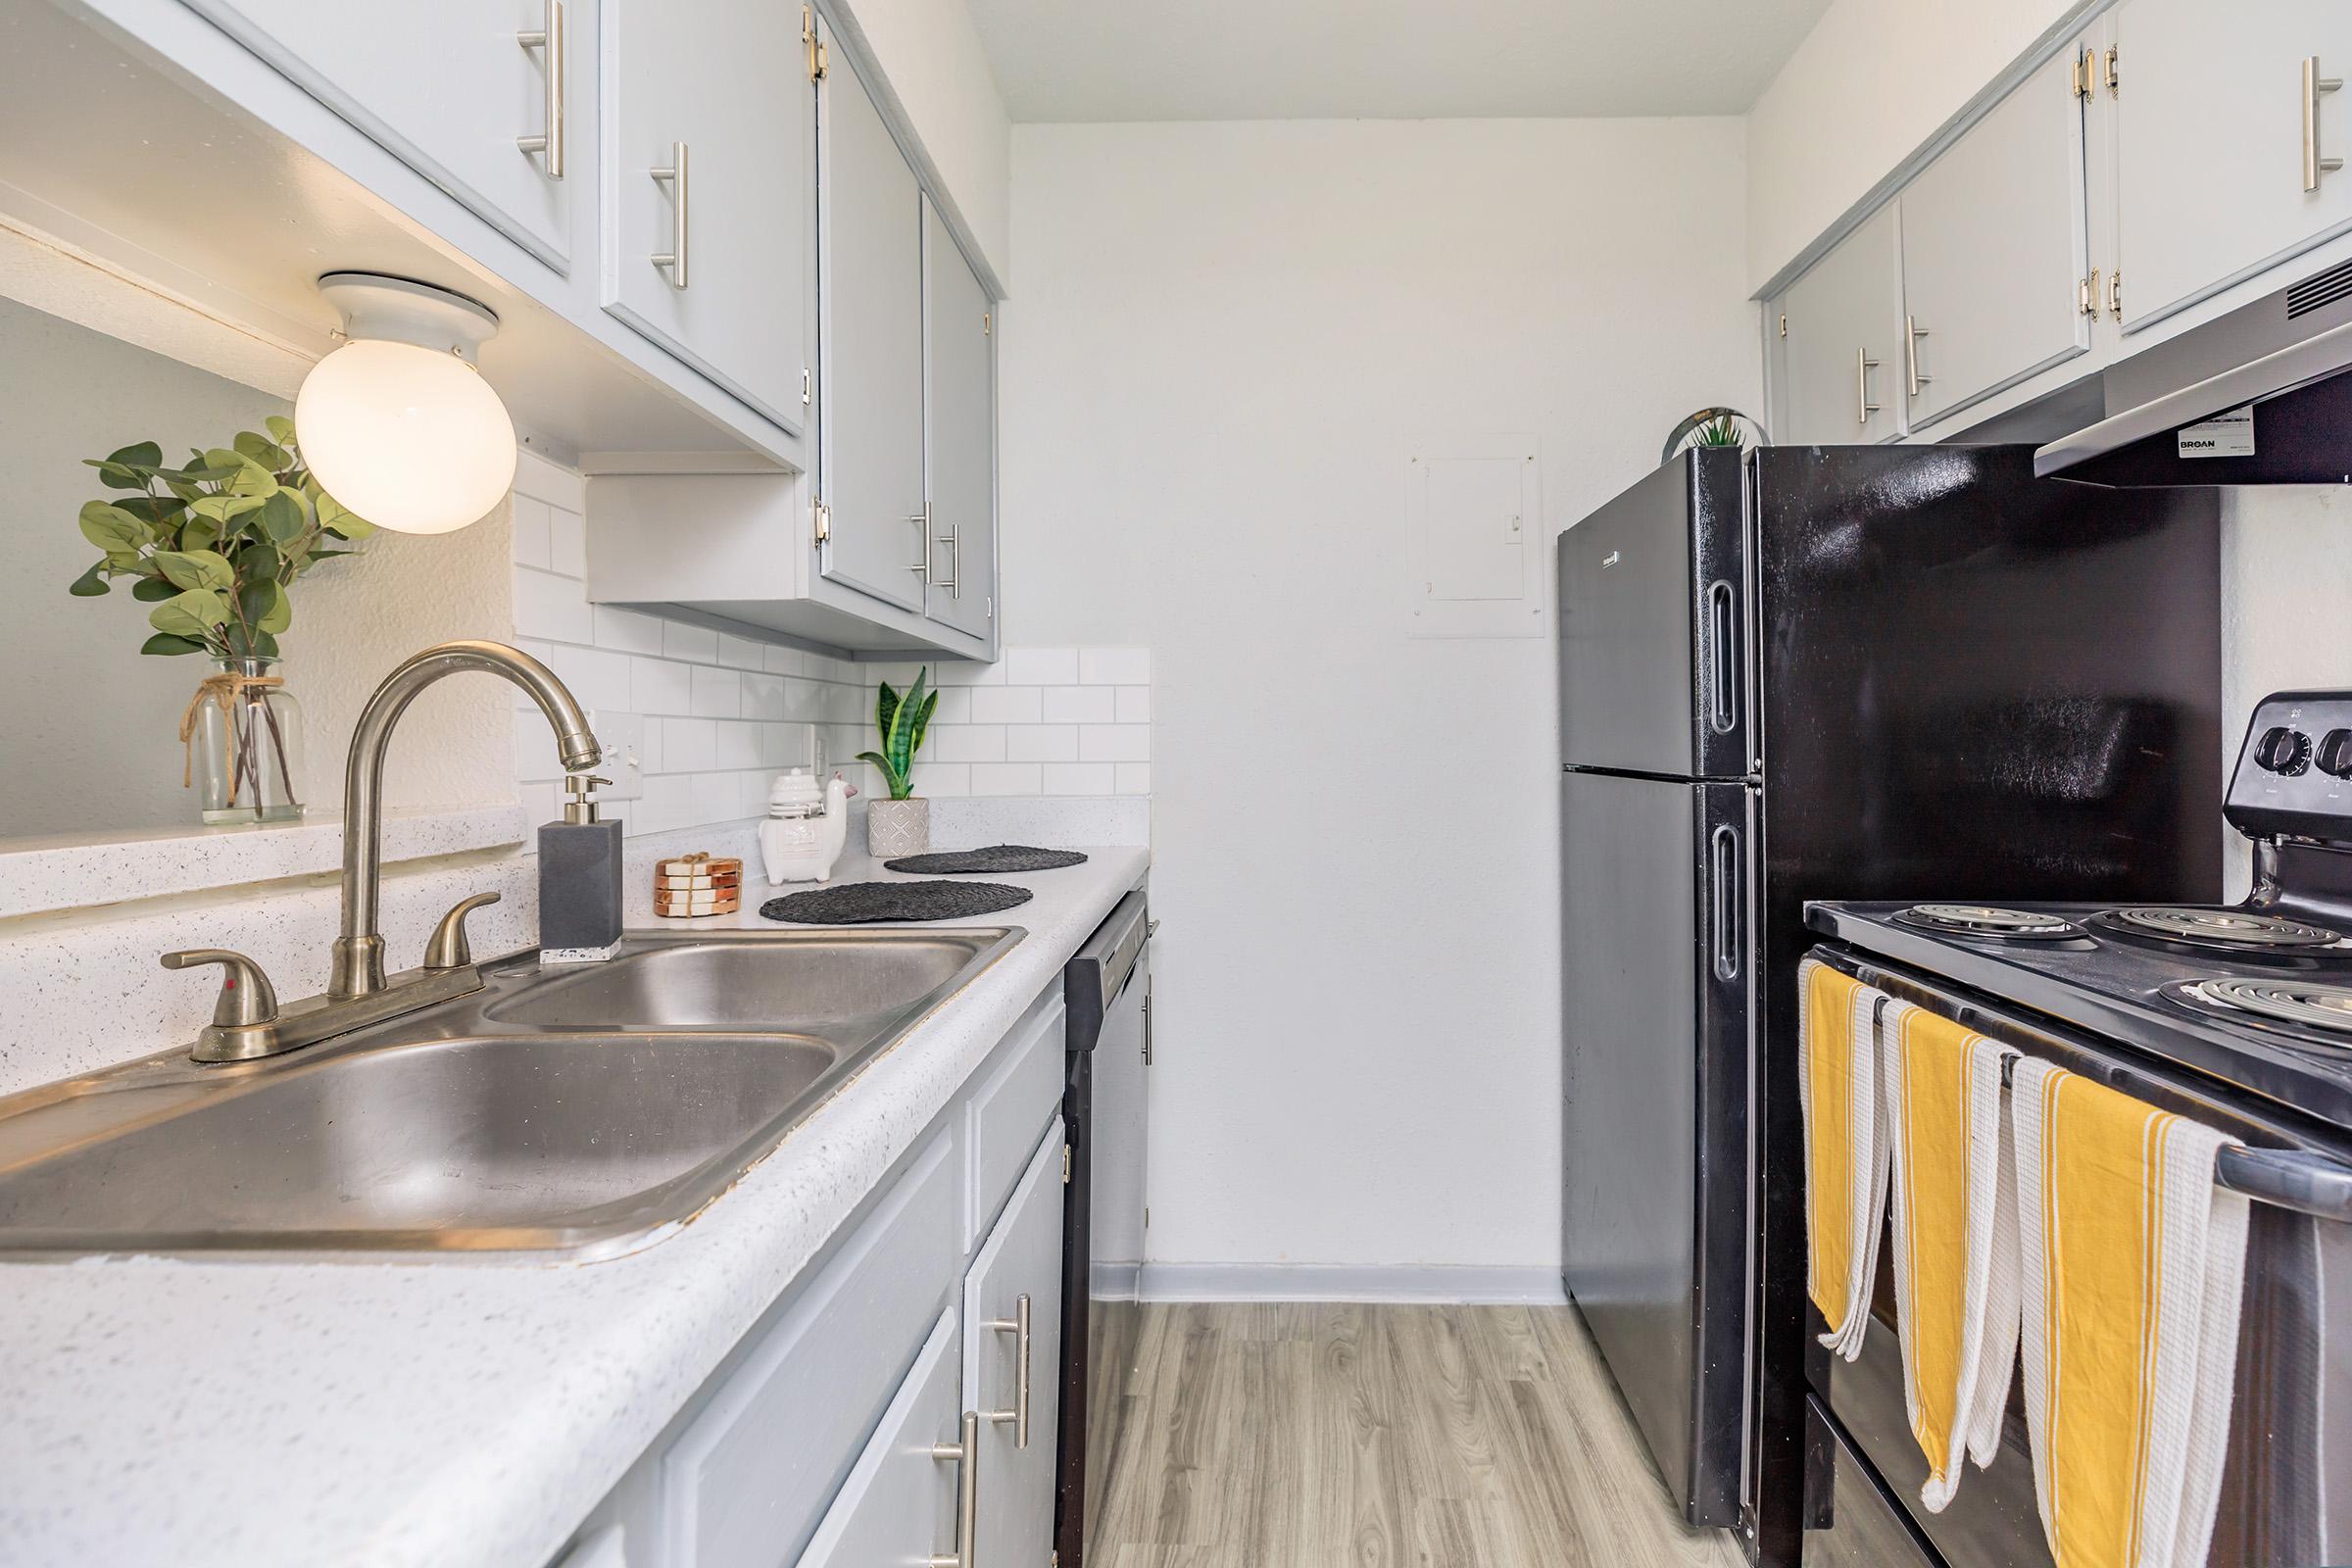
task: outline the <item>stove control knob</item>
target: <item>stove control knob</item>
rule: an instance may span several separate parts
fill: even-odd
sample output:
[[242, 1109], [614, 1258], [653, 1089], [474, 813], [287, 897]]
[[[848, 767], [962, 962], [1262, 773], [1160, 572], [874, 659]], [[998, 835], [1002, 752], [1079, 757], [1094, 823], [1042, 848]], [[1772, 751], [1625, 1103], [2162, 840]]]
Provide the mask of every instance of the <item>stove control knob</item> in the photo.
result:
[[2267, 731], [2256, 745], [2255, 761], [2268, 771], [2289, 776], [2299, 775], [2307, 770], [2312, 757], [2312, 743], [2305, 733], [2283, 726], [2275, 726]]
[[2321, 741], [2317, 756], [2318, 766], [2325, 772], [2339, 779], [2352, 779], [2352, 729], [2337, 728], [2328, 732]]

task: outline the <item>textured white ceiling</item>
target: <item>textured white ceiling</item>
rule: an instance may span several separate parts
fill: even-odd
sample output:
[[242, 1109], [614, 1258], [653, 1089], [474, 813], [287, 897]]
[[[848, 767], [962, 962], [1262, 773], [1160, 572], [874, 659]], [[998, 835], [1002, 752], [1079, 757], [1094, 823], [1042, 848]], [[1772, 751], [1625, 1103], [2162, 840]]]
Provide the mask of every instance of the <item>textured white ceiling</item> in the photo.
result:
[[1486, 118], [1743, 113], [1827, 8], [1826, 0], [969, 0], [1011, 119], [1022, 122], [1348, 118]]

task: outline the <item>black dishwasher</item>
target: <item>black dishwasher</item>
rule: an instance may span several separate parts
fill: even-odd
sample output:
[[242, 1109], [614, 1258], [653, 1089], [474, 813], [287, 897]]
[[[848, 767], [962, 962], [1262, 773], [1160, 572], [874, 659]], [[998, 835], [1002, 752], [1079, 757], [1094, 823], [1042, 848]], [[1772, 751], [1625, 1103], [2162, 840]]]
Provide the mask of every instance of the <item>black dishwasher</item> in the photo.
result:
[[1147, 1108], [1146, 1075], [1152, 1059], [1150, 966], [1146, 950], [1155, 924], [1150, 917], [1146, 892], [1140, 888], [1124, 898], [1065, 967], [1067, 1065], [1064, 1109], [1071, 1162], [1065, 1201], [1061, 1379], [1055, 1544], [1060, 1568], [1080, 1568], [1089, 1510], [1101, 1500], [1105, 1462], [1124, 1402], [1114, 1385], [1133, 1356], [1140, 1313], [1136, 1298], [1143, 1254]]

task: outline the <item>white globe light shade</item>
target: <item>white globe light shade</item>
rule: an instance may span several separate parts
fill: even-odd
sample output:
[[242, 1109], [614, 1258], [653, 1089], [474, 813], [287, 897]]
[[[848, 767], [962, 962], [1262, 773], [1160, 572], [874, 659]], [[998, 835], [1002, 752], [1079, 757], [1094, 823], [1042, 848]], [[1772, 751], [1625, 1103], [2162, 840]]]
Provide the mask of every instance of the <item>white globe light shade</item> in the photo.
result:
[[349, 511], [385, 529], [435, 535], [463, 528], [487, 514], [511, 490], [516, 468], [515, 432], [502, 401], [474, 368], [453, 353], [388, 340], [353, 339], [313, 368], [297, 396], [294, 423], [301, 456], [323, 490]]

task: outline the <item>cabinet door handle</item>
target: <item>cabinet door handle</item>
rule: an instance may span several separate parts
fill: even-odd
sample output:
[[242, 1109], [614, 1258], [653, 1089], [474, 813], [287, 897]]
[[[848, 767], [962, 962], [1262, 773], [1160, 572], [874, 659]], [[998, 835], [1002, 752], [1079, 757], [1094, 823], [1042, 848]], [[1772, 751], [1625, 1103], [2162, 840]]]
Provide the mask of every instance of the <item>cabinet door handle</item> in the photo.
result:
[[1867, 426], [1871, 415], [1880, 412], [1880, 406], [1870, 402], [1868, 394], [1868, 372], [1879, 367], [1880, 362], [1869, 358], [1866, 349], [1857, 349], [1857, 423], [1861, 426]]
[[1024, 1292], [1017, 1298], [1015, 1318], [1008, 1320], [991, 1320], [984, 1326], [998, 1333], [1017, 1335], [1017, 1382], [1014, 1408], [988, 1412], [987, 1419], [996, 1424], [1010, 1423], [1014, 1425], [1016, 1448], [1025, 1450], [1029, 1445], [1031, 1421], [1031, 1345], [1032, 1298]]
[[1740, 897], [1738, 857], [1740, 840], [1738, 831], [1728, 823], [1716, 826], [1711, 837], [1709, 862], [1709, 898], [1711, 906], [1712, 967], [1718, 979], [1728, 982], [1738, 979], [1740, 971], [1740, 934], [1742, 923], [1737, 901]]
[[2302, 61], [2302, 155], [2303, 190], [2308, 193], [2319, 191], [2324, 174], [2343, 168], [2343, 159], [2321, 157], [2320, 99], [2322, 95], [2338, 91], [2343, 79], [2320, 75], [2320, 61], [2316, 55]]
[[517, 32], [517, 42], [524, 48], [542, 50], [545, 73], [545, 133], [517, 137], [517, 147], [526, 154], [543, 154], [545, 173], [550, 180], [563, 181], [565, 173], [565, 18], [563, 0], [544, 0], [544, 23], [541, 30]]
[[670, 167], [654, 169], [649, 172], [656, 182], [671, 184], [674, 203], [670, 251], [651, 256], [653, 266], [668, 270], [673, 286], [682, 291], [689, 287], [690, 201], [689, 148], [687, 142], [673, 142]]
[[951, 520], [949, 534], [937, 536], [937, 542], [947, 544], [950, 548], [951, 573], [945, 582], [936, 584], [945, 588], [953, 599], [959, 599], [960, 560], [959, 521]]
[[928, 510], [926, 505], [924, 511], [908, 516], [906, 520], [918, 530], [918, 541], [922, 554], [918, 561], [910, 564], [909, 569], [927, 584], [930, 580], [931, 559]]
[[956, 1548], [952, 1554], [934, 1555], [922, 1560], [922, 1568], [973, 1568], [977, 1506], [978, 1414], [967, 1410], [961, 1416], [959, 1445], [935, 1445], [930, 1452], [936, 1460], [957, 1463], [959, 1470]]
[[1707, 688], [1704, 701], [1710, 729], [1717, 734], [1729, 734], [1737, 727], [1740, 696], [1737, 662], [1739, 629], [1734, 591], [1729, 581], [1720, 579], [1710, 584], [1707, 591], [1707, 613], [1702, 625], [1706, 643]]
[[1920, 372], [1917, 340], [1931, 334], [1928, 330], [1916, 327], [1914, 317], [1906, 315], [1906, 363], [1909, 396], [1915, 400], [1920, 396], [1922, 387], [1931, 383], [1933, 378]]

